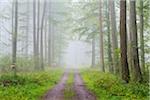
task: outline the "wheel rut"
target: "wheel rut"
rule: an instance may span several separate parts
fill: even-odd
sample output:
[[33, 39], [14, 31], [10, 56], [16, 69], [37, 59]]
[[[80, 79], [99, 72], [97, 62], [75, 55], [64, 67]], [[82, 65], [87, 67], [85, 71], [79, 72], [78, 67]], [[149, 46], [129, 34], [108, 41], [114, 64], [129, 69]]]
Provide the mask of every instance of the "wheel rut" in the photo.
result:
[[65, 72], [63, 75], [63, 76], [58, 84], [51, 90], [47, 92], [43, 99], [44, 100], [65, 100], [63, 98], [64, 96], [63, 91], [65, 87], [67, 79], [68, 79], [68, 72]]
[[96, 98], [92, 93], [87, 90], [81, 77], [78, 71], [75, 71], [74, 76], [74, 89], [76, 93], [76, 100], [96, 100]]
[[[64, 94], [65, 88], [69, 88], [73, 89], [71, 91], [75, 93], [75, 95], [69, 99], [74, 100], [96, 100], [96, 96], [87, 90], [83, 81], [78, 71], [76, 69], [74, 72], [73, 70], [74, 77], [73, 75], [74, 80], [73, 78], [73, 84], [70, 86], [71, 85], [67, 86], [67, 82], [69, 75], [69, 71], [66, 71], [63, 75], [60, 81], [53, 89], [48, 91], [43, 97], [43, 100], [65, 100], [64, 98]], [[72, 92], [68, 92], [68, 94], [70, 93]]]

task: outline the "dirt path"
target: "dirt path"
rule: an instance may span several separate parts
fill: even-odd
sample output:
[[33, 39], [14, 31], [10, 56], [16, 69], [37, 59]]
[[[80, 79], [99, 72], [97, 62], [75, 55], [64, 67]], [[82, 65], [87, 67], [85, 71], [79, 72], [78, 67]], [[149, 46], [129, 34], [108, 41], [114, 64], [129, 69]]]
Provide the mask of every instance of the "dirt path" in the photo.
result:
[[96, 100], [96, 97], [86, 89], [82, 79], [78, 72], [76, 71], [75, 70], [74, 83], [74, 89], [76, 93], [77, 98], [76, 96], [77, 100]]
[[[66, 87], [67, 87], [72, 90], [68, 90], [71, 91], [67, 93], [69, 94], [73, 92], [76, 94], [72, 96], [74, 97], [70, 97], [71, 100], [96, 100], [96, 97], [86, 89], [83, 81], [81, 77], [78, 72], [79, 71], [74, 71], [74, 81], [72, 85], [71, 86], [67, 86], [67, 82], [69, 75], [69, 71], [65, 72], [59, 83], [51, 90], [47, 92], [45, 96], [44, 95], [43, 100], [65, 100], [64, 97], [64, 92]], [[74, 88], [69, 88], [72, 87]]]
[[68, 79], [68, 72], [65, 72], [59, 83], [51, 90], [47, 92], [48, 93], [44, 96], [43, 100], [63, 100], [64, 95], [63, 91], [65, 87], [67, 79]]

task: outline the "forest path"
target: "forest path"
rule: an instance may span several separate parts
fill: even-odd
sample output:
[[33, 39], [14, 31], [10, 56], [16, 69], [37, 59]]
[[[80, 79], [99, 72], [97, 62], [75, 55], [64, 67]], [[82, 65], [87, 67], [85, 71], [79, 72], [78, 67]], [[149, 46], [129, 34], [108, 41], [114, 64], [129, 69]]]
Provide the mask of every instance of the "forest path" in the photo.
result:
[[77, 100], [96, 100], [96, 97], [86, 89], [85, 85], [78, 71], [76, 70], [74, 74], [74, 89], [76, 93], [77, 98], [76, 96]]
[[[96, 100], [96, 97], [91, 93], [87, 90], [81, 77], [78, 71], [79, 70], [74, 70], [73, 73], [73, 79], [74, 77], [72, 87], [73, 87], [71, 91], [74, 92], [75, 92], [75, 95], [71, 98], [66, 100]], [[69, 70], [67, 71], [63, 74], [63, 76], [58, 84], [51, 90], [47, 92], [43, 98], [43, 100], [65, 100], [64, 97], [64, 91], [66, 87], [71, 87], [67, 85], [67, 81], [69, 76], [70, 71]]]
[[43, 96], [43, 100], [63, 100], [64, 95], [63, 90], [65, 89], [66, 81], [67, 81], [69, 72], [67, 70], [63, 75], [63, 76], [60, 81], [52, 90], [48, 91], [44, 97]]

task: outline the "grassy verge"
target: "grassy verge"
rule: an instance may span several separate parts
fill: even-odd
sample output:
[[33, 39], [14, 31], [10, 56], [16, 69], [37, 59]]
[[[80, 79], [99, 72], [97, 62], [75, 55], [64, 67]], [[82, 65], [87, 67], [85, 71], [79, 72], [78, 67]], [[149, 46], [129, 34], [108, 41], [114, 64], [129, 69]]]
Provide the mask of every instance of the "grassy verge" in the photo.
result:
[[7, 75], [1, 75], [0, 80], [0, 99], [3, 100], [36, 100], [40, 99], [40, 98], [46, 91], [54, 86], [59, 80], [63, 72], [62, 70], [54, 69], [51, 70], [43, 72], [39, 72], [25, 73], [19, 73], [17, 77], [15, 78], [10, 75], [6, 74]]
[[64, 93], [64, 99], [67, 100], [72, 100], [75, 95], [75, 93], [73, 89], [74, 76], [73, 72], [70, 72], [69, 77], [67, 81], [66, 88], [65, 86]]
[[85, 70], [81, 71], [81, 74], [86, 85], [88, 89], [95, 93], [95, 96], [96, 94], [98, 100], [150, 100], [148, 99], [149, 95], [149, 88], [148, 84], [131, 83], [127, 84], [122, 84], [120, 79], [119, 79], [115, 76], [109, 73], [103, 73], [99, 71], [92, 69], [88, 69], [90, 70]]

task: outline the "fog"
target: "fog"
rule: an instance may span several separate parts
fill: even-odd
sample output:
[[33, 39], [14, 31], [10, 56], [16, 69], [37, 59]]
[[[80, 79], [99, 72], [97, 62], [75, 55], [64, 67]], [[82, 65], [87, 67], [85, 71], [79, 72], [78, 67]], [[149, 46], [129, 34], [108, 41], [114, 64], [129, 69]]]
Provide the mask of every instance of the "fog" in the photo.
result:
[[69, 40], [69, 44], [65, 51], [64, 58], [64, 62], [67, 68], [77, 68], [90, 67], [91, 63], [91, 55], [90, 50], [91, 52], [91, 47], [89, 43], [84, 42], [82, 41], [76, 40], [72, 41], [74, 40], [70, 41]]
[[149, 88], [150, 56], [150, 0], [0, 0], [0, 100], [97, 100], [127, 100], [131, 99], [138, 100], [142, 99], [147, 100], [150, 96]]
[[[101, 66], [102, 64], [106, 65], [106, 70], [108, 70], [114, 60], [114, 52], [117, 52], [118, 62], [120, 59], [121, 52], [120, 49], [120, 4], [118, 0], [114, 0], [115, 4], [113, 8], [110, 4], [112, 0], [102, 0], [102, 7], [100, 7], [99, 0], [1, 0], [0, 3], [0, 68], [3, 70], [8, 70], [10, 65], [13, 64], [18, 66], [18, 69], [30, 69], [34, 70], [37, 66], [42, 69], [49, 67], [79, 68], [95, 66]], [[143, 33], [144, 31], [144, 36], [145, 64], [146, 62], [148, 67], [150, 58], [149, 50], [150, 46], [149, 36], [150, 38], [149, 29], [149, 15], [147, 14], [144, 18], [144, 23], [145, 27]], [[130, 44], [130, 25], [129, 6], [127, 6], [127, 22], [126, 20], [127, 28], [127, 44]], [[141, 46], [140, 35], [140, 19], [139, 8], [137, 7], [137, 26], [138, 46]], [[139, 58], [141, 61], [141, 52], [139, 47]], [[144, 11], [148, 13], [148, 12], [148, 8]], [[137, 6], [139, 7], [139, 2], [137, 2]], [[110, 5], [113, 9], [109, 9]], [[129, 0], [127, 0], [128, 5]], [[129, 53], [129, 49], [127, 52]], [[113, 59], [112, 61], [109, 60]]]

